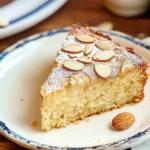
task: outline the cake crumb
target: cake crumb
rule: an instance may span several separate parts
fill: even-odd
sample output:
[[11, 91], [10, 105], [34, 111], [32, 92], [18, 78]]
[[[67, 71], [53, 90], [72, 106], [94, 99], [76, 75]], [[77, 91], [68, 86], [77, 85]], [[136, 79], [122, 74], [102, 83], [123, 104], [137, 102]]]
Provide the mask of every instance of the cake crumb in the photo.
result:
[[86, 121], [89, 123], [92, 121], [89, 117]]
[[74, 124], [78, 125], [79, 123], [79, 121], [74, 121]]
[[21, 102], [25, 100], [23, 99], [22, 97], [20, 100]]
[[33, 127], [37, 127], [38, 125], [38, 121], [32, 121], [31, 124]]

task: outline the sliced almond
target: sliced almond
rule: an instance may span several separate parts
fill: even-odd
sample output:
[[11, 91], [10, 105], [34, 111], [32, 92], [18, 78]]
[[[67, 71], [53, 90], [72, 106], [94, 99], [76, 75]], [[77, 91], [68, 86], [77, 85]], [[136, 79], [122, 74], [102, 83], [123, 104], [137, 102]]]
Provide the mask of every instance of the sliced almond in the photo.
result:
[[95, 41], [94, 37], [90, 36], [92, 35], [84, 34], [78, 34], [75, 36], [78, 41], [87, 43], [91, 43]]
[[75, 54], [68, 54], [69, 58], [73, 59], [71, 58], [77, 58], [79, 56]]
[[70, 53], [81, 53], [79, 52], [83, 51], [82, 46], [79, 44], [70, 44], [65, 46], [61, 49], [64, 51]]
[[90, 64], [92, 61], [90, 57], [86, 56], [82, 56], [78, 58], [78, 61], [82, 62], [86, 64]]
[[94, 47], [94, 45], [92, 44], [88, 44], [85, 46], [84, 53], [85, 55], [89, 55], [92, 51]]
[[81, 62], [70, 60], [65, 60], [63, 63], [64, 68], [70, 71], [78, 71], [83, 69], [85, 65]]
[[112, 44], [108, 41], [98, 41], [96, 44], [97, 47], [101, 50], [110, 50], [113, 46], [113, 44]]
[[103, 52], [98, 52], [93, 56], [93, 60], [100, 62], [105, 62], [111, 59], [114, 55], [114, 51], [101, 51]]
[[95, 70], [98, 76], [105, 79], [109, 77], [110, 76], [112, 71], [111, 67], [107, 66], [109, 65], [101, 64], [95, 64]]

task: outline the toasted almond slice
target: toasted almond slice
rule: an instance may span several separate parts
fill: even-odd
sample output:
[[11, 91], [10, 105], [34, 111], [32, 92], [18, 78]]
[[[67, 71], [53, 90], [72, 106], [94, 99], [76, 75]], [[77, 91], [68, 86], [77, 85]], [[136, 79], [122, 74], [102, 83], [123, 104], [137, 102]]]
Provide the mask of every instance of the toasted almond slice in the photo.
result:
[[78, 58], [78, 61], [82, 62], [86, 64], [88, 64], [92, 62], [91, 58], [90, 58], [87, 56], [82, 56]]
[[61, 49], [64, 51], [70, 53], [81, 53], [79, 52], [83, 51], [82, 46], [79, 44], [70, 44], [65, 46]]
[[83, 69], [85, 65], [81, 62], [70, 60], [65, 60], [63, 63], [64, 68], [70, 71], [78, 71]]
[[93, 56], [93, 60], [101, 62], [105, 62], [111, 59], [114, 55], [114, 51], [101, 51], [103, 52], [98, 52]]
[[95, 41], [94, 37], [90, 36], [92, 35], [84, 34], [78, 34], [75, 36], [78, 41], [87, 43], [91, 43]]
[[95, 70], [98, 76], [104, 79], [108, 78], [111, 74], [112, 70], [111, 67], [107, 66], [109, 65], [101, 64], [95, 64]]
[[79, 56], [76, 54], [68, 54], [69, 58], [73, 59], [71, 58], [77, 58]]
[[96, 44], [97, 47], [102, 50], [109, 50], [114, 46], [108, 41], [98, 41]]
[[85, 46], [84, 53], [86, 55], [87, 55], [91, 53], [94, 47], [94, 45], [92, 44], [88, 44]]

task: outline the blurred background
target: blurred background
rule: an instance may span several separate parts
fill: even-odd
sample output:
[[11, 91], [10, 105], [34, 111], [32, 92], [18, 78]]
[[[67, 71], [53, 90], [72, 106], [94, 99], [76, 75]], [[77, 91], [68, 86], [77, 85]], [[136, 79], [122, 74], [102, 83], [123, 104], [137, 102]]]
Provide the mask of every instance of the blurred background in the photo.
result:
[[63, 28], [61, 27], [71, 26], [74, 22], [82, 25], [87, 24], [90, 26], [97, 26], [103, 29], [111, 29], [120, 31], [131, 35], [137, 37], [142, 38], [150, 36], [150, 11], [149, 7], [150, 3], [150, 0], [67, 0], [24, 0], [0, 0], [0, 45], [0, 51], [4, 50], [5, 48], [23, 38], [27, 37], [36, 33], [45, 31], [57, 28]]
[[[19, 40], [27, 37], [34, 34], [41, 32], [47, 31], [53, 29], [66, 27], [76, 23], [80, 25], [88, 24], [90, 26], [95, 26], [100, 29], [109, 30], [115, 30], [123, 32], [131, 35], [138, 38], [142, 39], [150, 36], [150, 0], [0, 0], [0, 53], [4, 50], [9, 46], [13, 44]], [[0, 135], [0, 149], [23, 149], [9, 141]]]

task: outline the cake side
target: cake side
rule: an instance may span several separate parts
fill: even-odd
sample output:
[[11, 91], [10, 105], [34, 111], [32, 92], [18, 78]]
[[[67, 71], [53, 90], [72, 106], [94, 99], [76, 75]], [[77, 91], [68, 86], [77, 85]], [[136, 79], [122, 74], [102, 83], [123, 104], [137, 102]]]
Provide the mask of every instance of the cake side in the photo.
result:
[[106, 81], [102, 80], [91, 80], [87, 75], [81, 76], [77, 80], [77, 82], [75, 86], [68, 84], [64, 89], [60, 91], [54, 92], [43, 98], [43, 103], [41, 108], [42, 120], [42, 129], [48, 131], [55, 127], [64, 127], [71, 122], [81, 119], [83, 119], [88, 116], [95, 114], [99, 114], [103, 112], [111, 110], [115, 108], [119, 108], [127, 103], [134, 103], [139, 102], [143, 99], [144, 95], [143, 90], [147, 79], [147, 75], [145, 73], [145, 68], [136, 68], [129, 70], [125, 74], [121, 73], [117, 76]]

